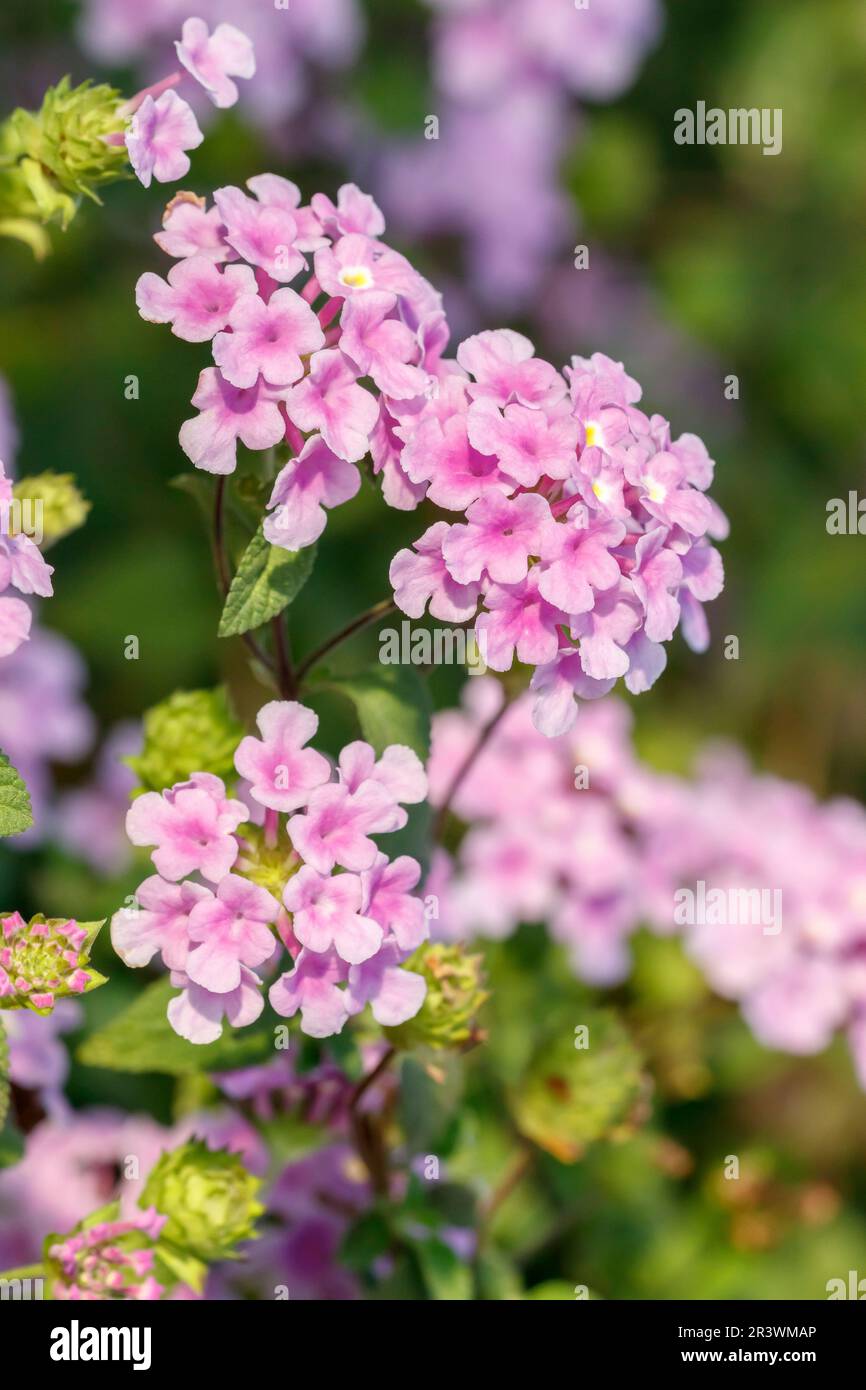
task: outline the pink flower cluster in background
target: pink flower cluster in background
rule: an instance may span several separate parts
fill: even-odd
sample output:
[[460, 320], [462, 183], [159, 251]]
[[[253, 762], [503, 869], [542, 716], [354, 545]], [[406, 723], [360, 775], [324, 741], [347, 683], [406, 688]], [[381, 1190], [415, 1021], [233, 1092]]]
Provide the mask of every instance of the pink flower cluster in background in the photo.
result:
[[707, 495], [714, 465], [697, 435], [673, 437], [667, 420], [636, 408], [642, 391], [620, 364], [596, 352], [590, 359], [575, 357], [563, 375], [534, 353], [533, 343], [518, 333], [502, 330], [478, 334], [459, 345], [456, 362], [438, 363], [438, 389], [419, 411], [391, 403], [393, 434], [403, 442], [398, 464], [419, 493], [446, 510], [465, 513], [458, 523], [437, 522], [392, 562], [390, 575], [397, 605], [411, 617], [420, 618], [428, 604], [432, 616], [455, 622], [473, 620], [480, 650], [489, 668], [507, 672], [515, 659], [533, 667], [534, 721], [549, 736], [567, 731], [576, 716], [575, 697], [595, 698], [608, 692], [621, 677], [633, 694], [648, 690], [666, 666], [664, 646], [680, 623], [691, 648], [704, 651], [709, 639], [702, 604], [718, 595], [724, 583], [721, 557], [710, 541], [727, 535], [727, 519]]
[[[426, 889], [441, 899], [435, 933], [450, 939], [509, 936], [521, 922], [546, 922], [551, 935], [567, 949], [578, 976], [600, 986], [614, 984], [629, 974], [629, 937], [642, 925], [662, 934], [681, 933], [687, 950], [718, 994], [737, 1001], [757, 1038], [766, 1046], [802, 1055], [822, 1051], [838, 1030], [846, 1030], [861, 1083], [866, 1089], [866, 810], [841, 798], [822, 805], [807, 788], [750, 770], [742, 755], [731, 749], [706, 753], [691, 780], [662, 774], [639, 761], [632, 745], [628, 707], [609, 699], [584, 709], [571, 735], [544, 740], [532, 726], [530, 698], [525, 695], [507, 710], [455, 794], [452, 809], [469, 826], [453, 861], [440, 850]], [[470, 681], [463, 710], [436, 714], [429, 772], [431, 801], [440, 805], [481, 730], [499, 709], [503, 692], [489, 677]]]
[[[564, 250], [574, 229], [575, 211], [560, 186], [561, 159], [577, 132], [573, 100], [596, 102], [615, 99], [634, 81], [641, 62], [658, 37], [663, 16], [657, 0], [594, 0], [582, 9], [570, 0], [427, 0], [436, 13], [431, 54], [434, 89], [430, 110], [438, 116], [438, 137], [393, 143], [379, 166], [376, 187], [391, 220], [412, 237], [444, 233], [461, 236], [466, 246], [467, 278], [483, 302], [512, 310], [528, 302], [552, 256]], [[509, 178], [502, 178], [499, 151], [507, 151]]]
[[[371, 746], [360, 741], [343, 748], [336, 773], [326, 757], [307, 746], [319, 726], [316, 714], [296, 702], [273, 701], [258, 713], [259, 737], [244, 737], [234, 761], [243, 782], [245, 801], [229, 795], [221, 779], [203, 772], [161, 793], [145, 793], [131, 804], [126, 827], [133, 844], [151, 846], [155, 873], [139, 887], [136, 906], [118, 911], [111, 926], [114, 947], [129, 966], [145, 966], [158, 953], [181, 992], [169, 1003], [168, 1016], [178, 1034], [201, 1044], [219, 1037], [224, 1017], [236, 1028], [254, 1023], [264, 1008], [260, 970], [272, 972], [285, 948], [293, 965], [269, 986], [270, 1005], [285, 1018], [300, 1012], [303, 1031], [320, 1038], [340, 1032], [347, 1019], [369, 1004], [378, 1023], [395, 1026], [416, 1014], [426, 993], [422, 977], [400, 967], [428, 933], [423, 903], [414, 893], [421, 867], [406, 855], [389, 862], [372, 837], [403, 828], [408, 818], [404, 807], [426, 796], [426, 776], [417, 755], [404, 746], [390, 746], [377, 761]], [[280, 898], [259, 883], [265, 856], [268, 881], [283, 880]]]
[[[245, 95], [245, 113], [268, 133], [277, 134], [308, 100], [315, 71], [341, 71], [357, 58], [364, 32], [363, 15], [358, 0], [295, 0], [281, 9], [271, 0], [197, 0], [194, 13], [214, 31], [222, 24], [239, 28], [250, 38], [256, 53], [256, 80]], [[142, 75], [150, 79], [166, 42], [174, 38], [191, 9], [188, 0], [85, 0], [79, 31], [82, 47], [92, 58], [109, 66], [136, 66]]]

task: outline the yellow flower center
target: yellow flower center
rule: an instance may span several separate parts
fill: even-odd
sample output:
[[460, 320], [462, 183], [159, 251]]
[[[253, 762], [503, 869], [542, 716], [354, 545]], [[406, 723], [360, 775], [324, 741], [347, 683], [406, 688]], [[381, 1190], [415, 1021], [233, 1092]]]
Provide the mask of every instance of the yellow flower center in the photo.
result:
[[373, 284], [373, 277], [369, 269], [364, 266], [347, 266], [340, 272], [339, 279], [340, 283], [348, 288], [357, 289], [364, 289], [371, 288]]

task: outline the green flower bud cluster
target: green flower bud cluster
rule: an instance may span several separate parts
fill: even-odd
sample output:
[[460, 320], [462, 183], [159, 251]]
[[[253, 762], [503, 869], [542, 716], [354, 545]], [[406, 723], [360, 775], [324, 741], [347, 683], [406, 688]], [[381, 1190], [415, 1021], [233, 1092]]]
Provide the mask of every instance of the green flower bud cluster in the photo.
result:
[[476, 1016], [490, 995], [484, 987], [483, 957], [467, 954], [461, 946], [441, 943], [424, 943], [406, 962], [406, 969], [422, 975], [427, 985], [426, 997], [418, 1014], [400, 1026], [383, 1030], [395, 1046], [407, 1049], [424, 1046], [440, 1049], [460, 1046], [470, 1041], [474, 1034]]
[[99, 203], [97, 188], [125, 176], [129, 167], [125, 145], [106, 142], [106, 137], [121, 134], [126, 124], [121, 93], [112, 87], [87, 81], [74, 88], [66, 76], [56, 86], [49, 88], [37, 113], [18, 108], [0, 127], [0, 235], [15, 237], [29, 244], [37, 256], [45, 255], [50, 245], [44, 227], [54, 222], [67, 229], [83, 196]]
[[44, 549], [83, 525], [92, 505], [83, 497], [72, 474], [45, 473], [24, 477], [13, 485], [13, 499], [19, 503], [23, 528], [30, 535], [34, 517], [38, 528], [32, 538]]
[[182, 1259], [185, 1255], [205, 1264], [234, 1256], [237, 1244], [256, 1235], [255, 1222], [266, 1208], [255, 1199], [262, 1182], [246, 1170], [237, 1155], [225, 1150], [211, 1150], [201, 1140], [192, 1140], [174, 1150], [163, 1153], [150, 1174], [140, 1200], [140, 1205], [154, 1207], [167, 1219], [159, 1241], [173, 1248]]
[[144, 720], [144, 747], [141, 753], [126, 759], [140, 780], [142, 790], [160, 791], [188, 779], [193, 772], [208, 772], [225, 779], [234, 776], [233, 754], [244, 732], [231, 713], [225, 691], [221, 687], [213, 690], [179, 691], [145, 713]]

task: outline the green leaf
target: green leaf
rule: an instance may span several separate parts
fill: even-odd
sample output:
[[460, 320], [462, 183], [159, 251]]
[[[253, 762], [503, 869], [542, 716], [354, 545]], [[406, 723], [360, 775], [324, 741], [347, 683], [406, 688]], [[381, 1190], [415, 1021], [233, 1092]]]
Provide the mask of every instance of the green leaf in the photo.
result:
[[220, 638], [238, 635], [257, 628], [279, 614], [293, 601], [311, 574], [315, 558], [315, 546], [293, 552], [271, 545], [259, 530], [252, 539], [243, 555], [227, 595], [218, 630]]
[[5, 755], [0, 750], [0, 837], [18, 834], [32, 827], [33, 819], [30, 797], [24, 781]]
[[412, 748], [425, 763], [430, 749], [431, 702], [428, 690], [416, 669], [406, 666], [381, 666], [350, 676], [330, 677], [326, 684], [353, 702], [364, 738], [372, 745], [379, 756], [388, 745], [399, 744]]
[[435, 1236], [415, 1242], [413, 1247], [425, 1284], [432, 1299], [439, 1301], [462, 1301], [471, 1300], [473, 1295], [473, 1281], [471, 1269], [463, 1263], [449, 1246]]
[[372, 1211], [365, 1214], [348, 1229], [341, 1245], [339, 1259], [350, 1269], [361, 1272], [367, 1270], [379, 1257], [387, 1252], [392, 1242], [392, 1233], [386, 1220], [380, 1212]]
[[524, 1296], [523, 1287], [518, 1268], [514, 1261], [500, 1249], [493, 1247], [480, 1252], [476, 1264], [477, 1297], [482, 1301], [515, 1301], [522, 1300]]
[[405, 1056], [400, 1075], [399, 1119], [405, 1138], [407, 1149], [410, 1154], [442, 1153], [442, 1140], [456, 1112], [461, 1081], [459, 1067], [453, 1065], [454, 1058], [435, 1053], [434, 1074], [415, 1056]]
[[176, 991], [166, 977], [148, 986], [132, 1005], [110, 1021], [106, 1027], [85, 1040], [77, 1052], [78, 1059], [85, 1065], [132, 1073], [153, 1072], [179, 1076], [195, 1071], [228, 1070], [266, 1060], [273, 1055], [274, 1038], [268, 1028], [245, 1029], [236, 1033], [227, 1028], [223, 1036], [211, 1044], [195, 1045], [178, 1036], [171, 1027], [166, 1016], [166, 1006]]
[[641, 1056], [619, 1016], [611, 1009], [583, 1008], [573, 1036], [564, 1030], [540, 1045], [519, 1085], [508, 1096], [513, 1120], [521, 1133], [566, 1165], [580, 1160], [589, 1144], [628, 1133], [641, 1114], [638, 1102], [645, 1091]]

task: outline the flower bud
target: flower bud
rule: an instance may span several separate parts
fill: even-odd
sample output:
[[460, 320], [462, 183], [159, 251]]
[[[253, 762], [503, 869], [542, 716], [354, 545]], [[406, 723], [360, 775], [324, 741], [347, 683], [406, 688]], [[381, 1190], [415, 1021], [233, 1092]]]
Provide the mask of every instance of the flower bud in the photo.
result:
[[21, 506], [21, 516], [24, 530], [38, 544], [44, 548], [67, 535], [85, 523], [91, 504], [83, 497], [72, 474], [45, 473], [22, 478], [13, 486], [13, 497]]
[[162, 1297], [166, 1287], [155, 1279], [157, 1242], [165, 1219], [153, 1208], [122, 1219], [119, 1214], [119, 1204], [115, 1203], [83, 1221], [66, 1235], [51, 1234], [45, 1240], [45, 1266], [50, 1282], [52, 1299], [61, 1300], [117, 1300], [156, 1301]]
[[414, 1017], [398, 1027], [385, 1029], [386, 1035], [395, 1046], [408, 1049], [423, 1046], [440, 1049], [459, 1046], [469, 1041], [475, 1032], [475, 1017], [490, 994], [484, 987], [483, 960], [482, 955], [468, 955], [461, 946], [441, 943], [424, 943], [405, 963], [406, 969], [421, 975], [427, 984], [427, 993], [420, 1010]]
[[208, 772], [226, 780], [234, 775], [233, 756], [243, 731], [230, 712], [225, 692], [221, 687], [213, 690], [179, 691], [146, 712], [144, 719], [144, 748], [140, 754], [126, 759], [141, 781], [141, 790], [161, 791], [165, 788], [187, 781], [193, 772]]
[[122, 176], [129, 164], [125, 145], [106, 142], [106, 137], [122, 134], [126, 121], [121, 112], [122, 94], [106, 84], [93, 85], [89, 80], [73, 88], [68, 76], [47, 91], [38, 113], [18, 108], [9, 119], [9, 143], [20, 159], [34, 162], [54, 189], [72, 198], [72, 211], [62, 220], [65, 226], [74, 213], [77, 199], [83, 195], [98, 202], [95, 189]]
[[172, 1151], [163, 1153], [150, 1174], [140, 1201], [153, 1206], [168, 1219], [161, 1236], [165, 1242], [198, 1260], [208, 1262], [231, 1257], [238, 1242], [255, 1237], [254, 1223], [265, 1209], [254, 1197], [262, 1182], [246, 1170], [238, 1157], [227, 1150], [211, 1150], [201, 1140], [193, 1140]]
[[28, 1008], [41, 1016], [50, 1013], [59, 998], [81, 995], [105, 983], [105, 978], [89, 966], [90, 950], [103, 922], [80, 924], [70, 919], [46, 919], [40, 914], [25, 922], [18, 912], [0, 917], [0, 1009]]

